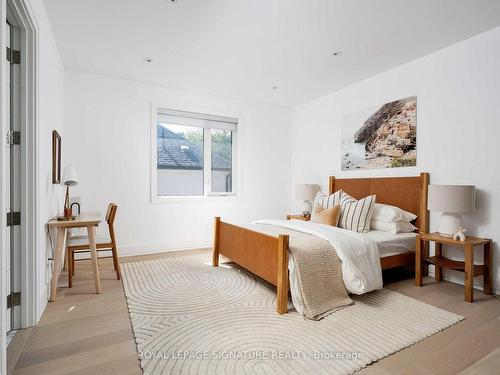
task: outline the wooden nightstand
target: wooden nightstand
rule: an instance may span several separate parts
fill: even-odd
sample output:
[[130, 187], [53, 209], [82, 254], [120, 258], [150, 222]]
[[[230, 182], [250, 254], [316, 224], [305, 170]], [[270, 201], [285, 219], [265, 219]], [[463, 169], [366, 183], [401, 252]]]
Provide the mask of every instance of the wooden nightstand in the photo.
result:
[[305, 216], [301, 214], [297, 215], [287, 215], [286, 218], [288, 220], [296, 219], [297, 220], [309, 221], [310, 219], [310, 214]]
[[[418, 234], [416, 240], [415, 285], [422, 286], [423, 269], [425, 264], [433, 264], [435, 267], [435, 279], [438, 281], [442, 280], [442, 267], [465, 272], [465, 301], [469, 302], [473, 302], [473, 280], [475, 276], [483, 275], [484, 284], [483, 287], [484, 294], [492, 294], [492, 240], [474, 237], [467, 237], [464, 242], [447, 237], [442, 236], [437, 233], [431, 233], [427, 234]], [[463, 249], [465, 261], [455, 261], [442, 256], [442, 244], [458, 246]], [[484, 265], [474, 265], [474, 247], [483, 245], [484, 257]], [[435, 244], [435, 256], [430, 257], [426, 257], [424, 253], [424, 241], [433, 241]]]

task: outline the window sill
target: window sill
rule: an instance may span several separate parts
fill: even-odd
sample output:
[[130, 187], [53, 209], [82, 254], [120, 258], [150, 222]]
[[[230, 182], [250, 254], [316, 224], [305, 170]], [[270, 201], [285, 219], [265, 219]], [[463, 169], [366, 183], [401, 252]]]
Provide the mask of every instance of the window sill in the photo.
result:
[[151, 204], [165, 204], [188, 203], [198, 203], [209, 202], [232, 201], [236, 201], [241, 199], [240, 195], [236, 194], [228, 194], [224, 195], [216, 194], [209, 194], [211, 195], [197, 196], [151, 196]]

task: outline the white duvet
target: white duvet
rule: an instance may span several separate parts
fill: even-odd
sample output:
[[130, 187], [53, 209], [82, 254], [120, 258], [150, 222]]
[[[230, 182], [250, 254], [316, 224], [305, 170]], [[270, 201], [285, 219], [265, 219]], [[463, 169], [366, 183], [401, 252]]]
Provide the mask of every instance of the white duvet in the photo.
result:
[[[378, 246], [374, 240], [363, 234], [327, 225], [308, 222], [304, 221], [266, 220], [255, 221], [254, 224], [270, 225], [287, 228], [301, 232], [317, 236], [330, 242], [332, 246], [336, 249], [337, 254], [342, 263], [342, 273], [344, 283], [348, 292], [355, 294], [362, 294], [374, 290], [382, 288], [383, 284], [380, 260]], [[295, 294], [294, 288], [293, 263], [290, 272], [292, 295]]]

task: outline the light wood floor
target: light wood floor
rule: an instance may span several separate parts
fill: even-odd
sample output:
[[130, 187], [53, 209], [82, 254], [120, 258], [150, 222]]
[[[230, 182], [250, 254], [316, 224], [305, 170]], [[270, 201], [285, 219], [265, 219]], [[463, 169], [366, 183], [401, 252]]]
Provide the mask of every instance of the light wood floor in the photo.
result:
[[[68, 289], [66, 272], [61, 275], [57, 301], [48, 304], [38, 326], [19, 332], [8, 350], [10, 373], [17, 375], [32, 374], [41, 375], [76, 374], [123, 375], [141, 374], [121, 281], [116, 280], [109, 258], [101, 261], [102, 294], [97, 296], [94, 292], [90, 262], [77, 262], [77, 270], [73, 288]], [[464, 316], [466, 320], [442, 332], [376, 363], [361, 371], [360, 374], [456, 374], [462, 372], [468, 375], [500, 373], [500, 300], [475, 290], [476, 303], [470, 304], [463, 301], [463, 286], [446, 282], [436, 283], [427, 277], [425, 286], [420, 288], [415, 287], [412, 279], [391, 283], [387, 287], [416, 299]], [[189, 252], [169, 253], [121, 259], [123, 263], [157, 258], [176, 256], [202, 252], [198, 250]]]

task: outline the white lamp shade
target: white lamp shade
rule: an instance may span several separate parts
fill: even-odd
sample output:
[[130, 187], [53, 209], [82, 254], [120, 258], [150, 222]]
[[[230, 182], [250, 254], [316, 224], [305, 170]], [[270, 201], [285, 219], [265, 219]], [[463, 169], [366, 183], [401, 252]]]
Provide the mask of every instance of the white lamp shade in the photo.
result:
[[455, 185], [429, 185], [428, 198], [428, 210], [446, 213], [467, 213], [475, 211], [475, 186]]
[[74, 186], [78, 184], [78, 179], [75, 168], [72, 164], [70, 164], [65, 167], [62, 180], [64, 185], [69, 186]]
[[302, 184], [300, 185], [296, 185], [295, 188], [295, 199], [299, 201], [312, 201], [319, 190], [319, 186], [315, 184]]

